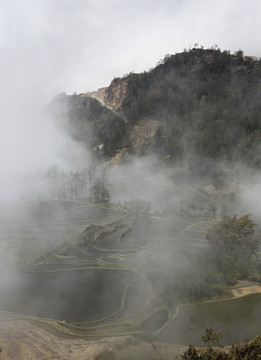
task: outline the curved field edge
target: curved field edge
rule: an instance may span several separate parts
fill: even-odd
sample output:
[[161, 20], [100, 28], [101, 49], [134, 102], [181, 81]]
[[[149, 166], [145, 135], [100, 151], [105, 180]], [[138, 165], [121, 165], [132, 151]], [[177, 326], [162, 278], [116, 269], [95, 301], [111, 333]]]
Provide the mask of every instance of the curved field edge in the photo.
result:
[[[37, 265], [32, 267], [29, 272], [26, 267], [20, 266], [21, 271], [39, 274], [72, 271], [104, 270], [130, 271], [137, 274], [140, 278], [132, 281], [126, 285], [121, 298], [120, 308], [116, 311], [100, 319], [81, 323], [67, 323], [56, 320], [16, 314], [1, 312], [0, 315], [2, 321], [26, 319], [25, 320], [32, 321], [41, 325], [47, 325], [51, 327], [56, 331], [65, 336], [76, 336], [90, 338], [98, 338], [108, 336], [108, 332], [111, 336], [151, 334], [155, 339], [170, 323], [174, 321], [183, 307], [219, 301], [231, 300], [235, 297], [224, 299], [203, 301], [178, 305], [173, 311], [166, 306], [151, 304], [153, 297], [149, 282], [145, 275], [137, 268], [120, 264], [116, 264], [112, 261], [105, 262], [102, 257], [102, 253], [117, 256], [117, 253], [132, 253], [142, 248], [134, 244], [132, 249], [126, 249], [131, 245], [122, 243], [122, 238], [130, 232], [132, 228], [133, 218], [127, 220], [125, 216], [127, 211], [120, 209], [119, 213], [123, 214], [123, 219], [108, 223], [111, 226], [122, 227], [122, 230], [117, 237], [116, 242], [120, 247], [125, 247], [125, 250], [120, 248], [111, 250], [106, 248], [95, 246], [96, 239], [91, 241], [87, 241], [87, 245], [98, 252], [95, 256], [99, 259], [98, 263], [91, 263], [85, 266], [81, 263], [78, 267], [45, 270], [37, 269]], [[125, 308], [125, 303], [132, 286], [138, 280], [147, 282], [148, 292], [148, 296], [144, 304], [132, 314], [114, 321], [113, 318], [121, 314]], [[143, 323], [162, 310], [168, 311], [168, 319], [160, 328], [155, 331], [146, 331], [141, 327]], [[199, 230], [193, 230], [193, 227], [202, 224], [210, 224], [210, 219], [203, 219], [193, 222], [193, 220], [188, 221], [182, 220], [188, 224], [180, 231], [176, 235], [183, 239], [185, 231], [204, 232]], [[65, 211], [67, 213], [73, 210], [89, 206], [112, 210], [112, 208], [84, 203], [80, 205]], [[77, 259], [73, 258], [70, 259], [63, 257], [63, 263], [68, 265], [71, 260], [77, 263]], [[186, 246], [190, 244], [183, 244]]]

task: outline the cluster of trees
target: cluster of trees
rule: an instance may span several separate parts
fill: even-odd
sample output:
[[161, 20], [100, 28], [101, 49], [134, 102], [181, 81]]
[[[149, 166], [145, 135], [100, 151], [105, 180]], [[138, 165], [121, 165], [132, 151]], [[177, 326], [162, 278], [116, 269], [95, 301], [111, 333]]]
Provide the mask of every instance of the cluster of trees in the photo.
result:
[[152, 102], [156, 108], [154, 110], [162, 120], [163, 124], [158, 130], [155, 136], [155, 152], [159, 148], [166, 154], [170, 154], [174, 157], [182, 157], [185, 151], [194, 152], [202, 157], [234, 159], [242, 158], [258, 165], [259, 159], [253, 150], [260, 140], [260, 128], [261, 124], [260, 111], [260, 103], [257, 98], [260, 91], [261, 69], [261, 62], [244, 59], [242, 53], [234, 55], [216, 50], [203, 50], [194, 49], [189, 52], [170, 57], [164, 64], [154, 70], [154, 79], [149, 86], [155, 90], [148, 90], [143, 94], [147, 99], [143, 102], [142, 97], [138, 97], [142, 105], [140, 111], [150, 112], [150, 106], [145, 110], [143, 104]]
[[[128, 142], [128, 134], [129, 126], [126, 120], [107, 107], [102, 105], [99, 101], [89, 96], [75, 94], [70, 96], [65, 94], [59, 94], [52, 102], [49, 106], [49, 109], [55, 117], [60, 125], [64, 126], [75, 140], [84, 144], [90, 151], [94, 151], [97, 156], [101, 155], [105, 157], [110, 157], [115, 155], [118, 149], [125, 147]], [[102, 149], [102, 152], [98, 151]]]
[[251, 219], [249, 219], [249, 213], [239, 218], [237, 216], [227, 217], [220, 221], [207, 231], [206, 237], [211, 248], [212, 258], [217, 267], [224, 277], [225, 282], [229, 284], [234, 284], [239, 279], [246, 279], [254, 275], [255, 268], [254, 266], [253, 257], [255, 256], [259, 246], [261, 238], [261, 234], [255, 233], [255, 225]]
[[108, 189], [108, 169], [104, 167], [99, 169], [94, 165], [91, 166], [80, 171], [71, 171], [68, 173], [58, 168], [58, 166], [54, 165], [48, 169], [46, 176], [48, 183], [48, 195], [50, 200], [58, 199], [60, 200], [83, 199], [88, 199], [95, 203], [105, 203], [110, 201], [110, 195]]
[[122, 94], [116, 94], [113, 90], [114, 80], [105, 92], [109, 102], [114, 103], [110, 96], [123, 96], [117, 102], [121, 101], [116, 113], [93, 98], [85, 95], [59, 96], [53, 102], [51, 108], [60, 119], [67, 119], [69, 126], [69, 130], [74, 138], [87, 144], [89, 148], [93, 149], [102, 144], [105, 157], [116, 155], [117, 150], [132, 144], [129, 134], [134, 125], [145, 118], [156, 119], [161, 122], [152, 142], [146, 142], [143, 152], [155, 152], [164, 156], [171, 154], [172, 158], [182, 158], [187, 152], [207, 158], [221, 158], [237, 160], [242, 159], [255, 166], [261, 166], [261, 157], [256, 150], [261, 140], [261, 105], [259, 100], [261, 91], [261, 60], [256, 60], [249, 57], [244, 57], [241, 50], [232, 55], [227, 51], [221, 51], [216, 46], [210, 49], [194, 48], [189, 51], [166, 57], [161, 63], [148, 73], [132, 74], [123, 79], [117, 79], [117, 83], [123, 80], [127, 90]]
[[255, 263], [255, 257], [261, 241], [261, 234], [255, 232], [255, 223], [248, 217], [251, 215], [247, 214], [240, 217], [234, 216], [231, 217], [227, 216], [215, 224], [207, 231], [206, 236], [209, 246], [209, 250], [205, 253], [198, 256], [194, 261], [194, 265], [197, 270], [196, 275], [192, 274], [195, 278], [192, 284], [189, 284], [183, 288], [181, 283], [179, 291], [192, 301], [221, 294], [224, 290], [226, 285], [234, 285], [238, 280], [245, 279], [259, 280], [260, 276], [260, 272], [257, 261]]
[[[147, 276], [151, 279], [156, 291], [161, 298], [167, 298], [172, 303], [192, 302], [219, 296], [224, 295], [227, 291], [227, 285], [234, 285], [237, 281], [242, 279], [253, 280], [260, 280], [260, 268], [255, 257], [261, 241], [261, 234], [255, 232], [255, 225], [247, 214], [240, 217], [234, 216], [230, 217], [226, 216], [215, 224], [207, 231], [206, 236], [209, 246], [202, 252], [195, 253], [195, 251], [191, 252], [186, 247], [177, 253], [176, 249], [169, 249], [167, 254], [164, 249], [158, 248], [157, 255], [154, 261], [155, 254], [152, 252], [150, 256], [150, 262], [154, 265]], [[168, 261], [171, 256], [172, 262]], [[158, 259], [162, 259], [161, 263]]]
[[[221, 338], [220, 334], [216, 332], [211, 328], [207, 328], [201, 339], [207, 346], [207, 348], [195, 348], [192, 344], [180, 357], [185, 360], [256, 360], [261, 358], [261, 336], [258, 336], [245, 344], [233, 346], [231, 348], [222, 350], [220, 342]], [[139, 353], [136, 346], [125, 347], [119, 352], [111, 350], [106, 350], [96, 356], [93, 360], [117, 360], [122, 359], [126, 360], [130, 359], [134, 359], [133, 353], [135, 354], [137, 359], [146, 359], [150, 360], [155, 359], [166, 359], [163, 354], [162, 355], [152, 341], [151, 346], [152, 344], [153, 353], [148, 353], [143, 349], [143, 353]], [[128, 339], [129, 343], [132, 340]]]
[[[255, 225], [249, 217], [251, 215], [247, 214], [240, 217], [234, 216], [231, 217], [227, 216], [215, 224], [207, 231], [206, 236], [210, 248], [205, 253], [195, 256], [190, 260], [190, 264], [185, 271], [185, 280], [175, 280], [174, 285], [180, 296], [191, 301], [196, 301], [205, 298], [221, 295], [225, 290], [227, 285], [233, 285], [239, 280], [245, 279], [250, 280], [260, 280], [260, 269], [255, 259], [261, 240], [261, 234], [255, 232]], [[191, 268], [195, 269], [192, 273]]]
[[252, 340], [247, 343], [240, 345], [236, 345], [232, 346], [229, 350], [223, 351], [219, 348], [223, 347], [220, 343], [221, 339], [221, 335], [213, 330], [212, 328], [206, 328], [205, 333], [200, 339], [209, 347], [201, 349], [201, 348], [196, 349], [193, 345], [189, 345], [189, 347], [181, 356], [182, 359], [187, 360], [242, 360], [253, 359], [253, 360], [261, 358], [261, 335], [257, 336]]

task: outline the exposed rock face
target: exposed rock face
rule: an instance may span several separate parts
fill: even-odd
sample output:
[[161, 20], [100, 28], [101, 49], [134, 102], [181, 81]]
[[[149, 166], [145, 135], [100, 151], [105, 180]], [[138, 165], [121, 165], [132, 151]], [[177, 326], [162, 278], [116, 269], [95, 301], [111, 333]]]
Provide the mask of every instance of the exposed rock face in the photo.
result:
[[[109, 86], [98, 89], [97, 91], [92, 93], [92, 96], [98, 99], [116, 112], [121, 113], [124, 101], [128, 98], [136, 95], [135, 88], [139, 88], [144, 90], [149, 89], [149, 83], [153, 82], [153, 78], [157, 78], [158, 75], [163, 76], [170, 75], [170, 81], [172, 81], [173, 70], [181, 71], [185, 78], [188, 73], [195, 74], [202, 72], [206, 67], [214, 73], [217, 72], [220, 76], [224, 75], [223, 72], [232, 73], [237, 73], [238, 71], [249, 72], [249, 66], [255, 66], [258, 61], [256, 57], [251, 56], [231, 55], [226, 51], [222, 53], [218, 50], [214, 50], [192, 49], [190, 52], [177, 54], [170, 56], [166, 56], [164, 60], [161, 60], [157, 66], [148, 73], [139, 74], [131, 73], [121, 78], [114, 78]], [[227, 61], [229, 57], [231, 61]]]
[[128, 85], [129, 81], [128, 77], [122, 79], [120, 78], [115, 78], [110, 85], [106, 90], [104, 94], [104, 102], [111, 107], [116, 111], [119, 111], [121, 108], [123, 100], [125, 99], [128, 93]]
[[94, 97], [104, 103], [105, 94], [107, 89], [106, 87], [102, 87], [104, 88], [100, 88], [95, 92], [93, 93], [93, 97]]
[[62, 116], [69, 118], [71, 132], [75, 139], [85, 143], [92, 149], [97, 149], [99, 145], [103, 145], [105, 158], [109, 160], [121, 151], [129, 148], [132, 152], [137, 150], [137, 155], [155, 153], [163, 158], [168, 157], [179, 160], [191, 158], [194, 165], [196, 159], [209, 159], [242, 160], [256, 167], [261, 167], [261, 153], [259, 149], [261, 138], [261, 108], [260, 104], [261, 84], [261, 61], [251, 57], [244, 57], [242, 51], [232, 55], [227, 51], [222, 52], [217, 49], [191, 49], [193, 50], [166, 57], [152, 71], [139, 74], [132, 73], [122, 78], [115, 78], [108, 87], [99, 89], [95, 92], [78, 95], [68, 96], [65, 100], [65, 109], [62, 109]]
[[117, 113], [122, 115], [122, 105], [125, 99], [130, 95], [131, 87], [131, 82], [136, 80], [137, 74], [130, 74], [123, 78], [114, 78], [109, 86], [110, 87], [99, 88], [96, 93], [92, 93], [92, 96], [99, 100], [106, 106], [110, 108]]
[[128, 96], [132, 95], [134, 87], [136, 86], [136, 80], [141, 76], [137, 74], [129, 74], [129, 75], [123, 78], [116, 78], [111, 82], [110, 86], [106, 89], [104, 98], [104, 102], [108, 105], [112, 107], [115, 111], [120, 111], [122, 110], [122, 106], [124, 102], [127, 98]]

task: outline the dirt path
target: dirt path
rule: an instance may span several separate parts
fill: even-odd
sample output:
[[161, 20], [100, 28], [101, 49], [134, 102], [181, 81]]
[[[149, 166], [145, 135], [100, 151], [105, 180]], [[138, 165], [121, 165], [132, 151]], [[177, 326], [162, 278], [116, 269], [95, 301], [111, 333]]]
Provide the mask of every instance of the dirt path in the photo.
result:
[[254, 293], [261, 293], [261, 285], [258, 283], [245, 280], [240, 280], [242, 281], [238, 281], [238, 283], [232, 288], [232, 292], [233, 296], [237, 298], [243, 296], [248, 295]]

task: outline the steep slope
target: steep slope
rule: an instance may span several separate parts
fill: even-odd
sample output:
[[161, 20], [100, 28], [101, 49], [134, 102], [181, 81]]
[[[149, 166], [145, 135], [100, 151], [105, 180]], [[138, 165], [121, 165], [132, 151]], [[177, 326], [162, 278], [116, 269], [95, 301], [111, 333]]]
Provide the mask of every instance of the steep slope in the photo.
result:
[[128, 144], [128, 137], [129, 126], [125, 119], [116, 114], [113, 110], [103, 104], [89, 94], [85, 94], [68, 96], [65, 94], [59, 94], [52, 102], [49, 106], [49, 109], [61, 125], [67, 128], [72, 137], [78, 141], [83, 143], [91, 150], [97, 153], [104, 153], [108, 156], [112, 156], [115, 155], [117, 149], [124, 147]]
[[92, 148], [104, 143], [104, 154], [110, 157], [116, 154], [119, 149], [128, 148], [138, 154], [155, 153], [162, 157], [169, 155], [172, 159], [188, 158], [192, 155], [201, 158], [220, 158], [228, 160], [243, 160], [259, 167], [261, 163], [261, 157], [259, 149], [261, 138], [261, 61], [250, 57], [244, 57], [240, 50], [232, 56], [228, 51], [193, 49], [191, 51], [165, 57], [158, 66], [149, 72], [138, 74], [130, 74], [122, 78], [115, 78], [108, 88], [99, 89], [96, 93], [68, 96], [64, 96], [63, 101], [68, 109], [62, 114], [69, 118], [71, 126], [70, 130], [74, 137], [89, 144]]

